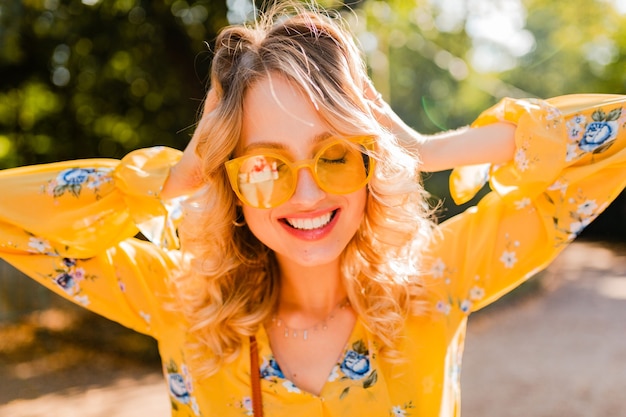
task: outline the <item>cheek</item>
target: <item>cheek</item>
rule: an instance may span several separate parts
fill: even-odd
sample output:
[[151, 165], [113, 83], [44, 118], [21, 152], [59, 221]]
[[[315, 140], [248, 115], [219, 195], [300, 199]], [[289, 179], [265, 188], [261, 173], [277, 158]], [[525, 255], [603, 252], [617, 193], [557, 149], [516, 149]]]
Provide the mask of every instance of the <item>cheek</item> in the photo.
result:
[[352, 194], [352, 200], [351, 206], [354, 207], [355, 212], [358, 213], [358, 217], [360, 221], [363, 220], [368, 199], [371, 198], [366, 188], [361, 189]]
[[349, 202], [346, 207], [346, 210], [343, 214], [346, 219], [344, 227], [348, 228], [348, 230], [343, 229], [352, 235], [359, 229], [365, 217], [366, 204], [369, 197], [368, 193], [364, 188], [347, 196]]
[[261, 241], [261, 242], [266, 243], [265, 241], [270, 227], [269, 215], [266, 210], [262, 209], [257, 209], [244, 205], [243, 204], [242, 210], [243, 216], [245, 220], [247, 226], [255, 237]]

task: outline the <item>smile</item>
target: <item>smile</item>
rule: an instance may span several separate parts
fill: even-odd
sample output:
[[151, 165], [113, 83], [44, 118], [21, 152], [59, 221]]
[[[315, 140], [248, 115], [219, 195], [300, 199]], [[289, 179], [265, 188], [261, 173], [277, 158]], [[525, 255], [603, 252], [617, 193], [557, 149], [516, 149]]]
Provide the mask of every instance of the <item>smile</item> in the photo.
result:
[[312, 230], [321, 228], [325, 226], [330, 223], [336, 213], [336, 210], [333, 211], [314, 218], [286, 218], [284, 219], [287, 224], [293, 228], [301, 230]]

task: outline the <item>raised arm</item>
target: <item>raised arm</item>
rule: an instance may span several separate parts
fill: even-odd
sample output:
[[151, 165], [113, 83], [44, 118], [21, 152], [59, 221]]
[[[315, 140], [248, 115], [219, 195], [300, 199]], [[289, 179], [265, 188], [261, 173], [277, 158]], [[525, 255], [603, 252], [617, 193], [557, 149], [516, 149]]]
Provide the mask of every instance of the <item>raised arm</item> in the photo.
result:
[[512, 161], [515, 149], [514, 139], [515, 125], [503, 121], [480, 127], [466, 127], [433, 135], [422, 136], [423, 139], [419, 142], [417, 151], [422, 160], [422, 170], [426, 172], [432, 172], [451, 169], [461, 166], [487, 164], [497, 165]]
[[197, 152], [198, 143], [210, 132], [209, 117], [217, 105], [218, 101], [214, 90], [209, 90], [206, 97], [201, 117], [192, 137], [185, 149], [182, 157], [178, 163], [172, 167], [170, 174], [163, 187], [161, 194], [163, 198], [168, 199], [190, 194], [202, 187], [203, 183], [202, 166], [202, 162]]
[[[179, 251], [167, 250], [176, 246], [176, 212], [170, 210], [169, 203], [159, 198], [159, 193], [172, 165], [180, 159], [180, 151], [161, 147], [134, 151], [121, 161], [105, 159], [82, 160], [24, 167], [0, 171], [0, 193], [3, 197], [0, 206], [0, 257], [62, 296], [95, 312], [142, 332], [153, 334], [158, 330], [160, 306], [167, 297], [169, 289], [168, 279], [180, 265]], [[132, 237], [140, 231], [155, 243], [146, 242]]]
[[[626, 185], [626, 96], [574, 95], [545, 101], [506, 99], [479, 117], [476, 125], [488, 125], [501, 117], [517, 124], [514, 160], [490, 171], [489, 180], [492, 191], [474, 207], [440, 225], [441, 238], [433, 248], [430, 276], [439, 290], [436, 307], [445, 313], [467, 314], [490, 303], [544, 267], [619, 195]], [[453, 194], [458, 192], [453, 182]]]
[[389, 130], [393, 132], [405, 149], [419, 157], [421, 161], [421, 170], [427, 172], [441, 171], [462, 166], [484, 164], [488, 163], [496, 165], [508, 162], [512, 160], [515, 148], [514, 139], [515, 125], [509, 122], [502, 121], [483, 126], [464, 127], [456, 130], [452, 130], [433, 135], [423, 135], [408, 126], [381, 97], [368, 82], [365, 93], [378, 120]]

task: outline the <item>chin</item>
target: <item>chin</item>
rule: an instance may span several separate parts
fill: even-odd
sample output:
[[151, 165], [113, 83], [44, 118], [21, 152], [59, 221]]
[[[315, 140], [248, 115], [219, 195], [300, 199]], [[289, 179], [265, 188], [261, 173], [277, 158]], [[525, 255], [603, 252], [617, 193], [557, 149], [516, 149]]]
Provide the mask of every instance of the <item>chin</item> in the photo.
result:
[[321, 253], [306, 248], [302, 248], [298, 251], [291, 250], [275, 251], [279, 262], [289, 262], [298, 266], [311, 268], [314, 267], [327, 266], [333, 264], [339, 264], [339, 261], [343, 252], [343, 249], [339, 249], [332, 251], [324, 251]]

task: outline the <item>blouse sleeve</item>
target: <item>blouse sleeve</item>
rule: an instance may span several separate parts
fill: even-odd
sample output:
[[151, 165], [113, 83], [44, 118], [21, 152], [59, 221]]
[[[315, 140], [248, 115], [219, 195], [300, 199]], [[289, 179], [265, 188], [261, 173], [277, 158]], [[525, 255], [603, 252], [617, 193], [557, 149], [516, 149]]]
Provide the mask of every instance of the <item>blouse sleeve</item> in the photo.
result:
[[[181, 154], [178, 150], [161, 147], [134, 151], [121, 160], [93, 159], [22, 167], [0, 171], [0, 193], [2, 200], [0, 207], [0, 257], [58, 294], [124, 325], [149, 334], [154, 333], [162, 299], [168, 295], [168, 278], [182, 263], [177, 250], [176, 225], [179, 216], [175, 201], [165, 202], [159, 199], [159, 193], [172, 165], [177, 162]], [[139, 231], [151, 242], [135, 238]]]
[[436, 309], [447, 314], [454, 309], [465, 315], [489, 304], [543, 268], [620, 194], [626, 183], [626, 97], [611, 95], [571, 95], [545, 101], [505, 99], [481, 115], [473, 125], [480, 126], [499, 121], [508, 121], [516, 124], [516, 153], [513, 161], [502, 166], [489, 168], [484, 166], [464, 167], [453, 171], [450, 179], [452, 195], [457, 202], [468, 201], [488, 179], [492, 190], [477, 205], [441, 224], [439, 238], [433, 247], [429, 277], [437, 282]]

